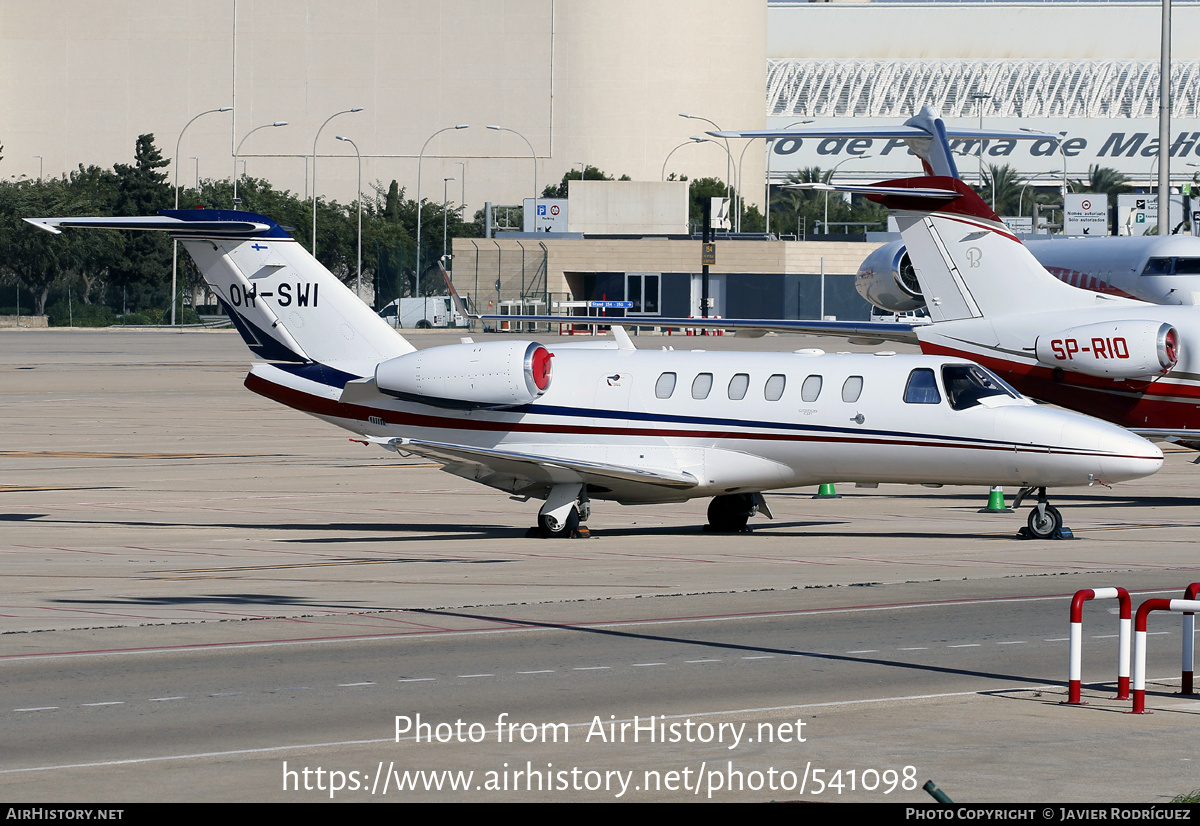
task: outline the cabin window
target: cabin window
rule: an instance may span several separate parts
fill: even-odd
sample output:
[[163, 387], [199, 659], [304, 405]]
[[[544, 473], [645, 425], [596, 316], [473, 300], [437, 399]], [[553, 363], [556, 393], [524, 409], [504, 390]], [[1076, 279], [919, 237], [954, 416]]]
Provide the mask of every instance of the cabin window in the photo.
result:
[[804, 380], [801, 390], [801, 397], [804, 402], [815, 402], [818, 398], [822, 388], [823, 380], [822, 376], [818, 375], [810, 375]]
[[675, 388], [677, 377], [676, 373], [672, 372], [666, 372], [661, 374], [656, 384], [655, 393], [657, 398], [662, 399], [669, 399], [672, 395]]
[[777, 401], [782, 397], [786, 383], [786, 377], [782, 374], [774, 374], [769, 377], [764, 388], [764, 396], [767, 401]]
[[748, 390], [749, 380], [749, 375], [744, 373], [738, 373], [733, 376], [728, 385], [728, 398], [731, 400], [743, 400]]
[[933, 370], [926, 368], [918, 368], [911, 372], [905, 388], [904, 401], [910, 404], [938, 404], [941, 400]]
[[693, 399], [702, 400], [707, 398], [711, 390], [713, 383], [713, 374], [709, 373], [701, 373], [696, 376], [692, 384], [691, 393]]
[[857, 402], [861, 394], [863, 386], [863, 376], [851, 376], [844, 382], [841, 393], [843, 402], [850, 403]]
[[1015, 399], [1019, 395], [1000, 379], [977, 365], [958, 364], [944, 366], [942, 370], [943, 381], [950, 406], [955, 410], [962, 410], [978, 405], [980, 399], [993, 396], [1007, 396]]

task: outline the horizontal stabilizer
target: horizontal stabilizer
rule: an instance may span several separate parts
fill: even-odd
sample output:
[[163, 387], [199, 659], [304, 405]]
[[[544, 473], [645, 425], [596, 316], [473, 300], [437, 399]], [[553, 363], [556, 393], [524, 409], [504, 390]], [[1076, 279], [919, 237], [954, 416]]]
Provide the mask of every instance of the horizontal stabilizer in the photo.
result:
[[[156, 216], [128, 217], [75, 217], [53, 218], [25, 218], [27, 222], [39, 228], [55, 234], [60, 234], [62, 228], [110, 229], [169, 232], [178, 237], [196, 236], [241, 238], [262, 236], [269, 233], [274, 222], [242, 220], [183, 220], [173, 215], [164, 214]], [[206, 211], [207, 216], [212, 216], [214, 211]]]
[[835, 184], [823, 183], [800, 183], [787, 185], [783, 188], [794, 189], [804, 189], [820, 191], [836, 191], [862, 194], [893, 195], [914, 198], [924, 198], [937, 201], [952, 200], [961, 197], [961, 193], [951, 189], [927, 187], [918, 187], [870, 185]]

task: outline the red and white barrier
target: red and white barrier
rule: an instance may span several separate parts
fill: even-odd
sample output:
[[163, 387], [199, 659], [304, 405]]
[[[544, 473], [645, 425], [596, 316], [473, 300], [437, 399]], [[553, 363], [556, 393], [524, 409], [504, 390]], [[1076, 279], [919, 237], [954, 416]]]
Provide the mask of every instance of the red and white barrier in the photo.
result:
[[1129, 700], [1130, 675], [1131, 600], [1126, 588], [1099, 588], [1079, 590], [1072, 599], [1070, 616], [1069, 690], [1067, 704], [1081, 704], [1082, 646], [1082, 608], [1084, 602], [1094, 599], [1119, 599], [1119, 634], [1117, 671], [1118, 675], [1118, 696], [1114, 699]]
[[[1185, 612], [1183, 616], [1182, 665], [1182, 677], [1181, 694], [1186, 695], [1194, 694], [1193, 685], [1195, 616], [1193, 612]], [[1185, 589], [1184, 600], [1196, 600], [1200, 592], [1200, 583], [1192, 583]]]
[[1177, 613], [1193, 613], [1200, 610], [1200, 601], [1172, 599], [1150, 599], [1141, 604], [1138, 609], [1135, 621], [1133, 689], [1133, 714], [1145, 714], [1146, 645], [1147, 647], [1147, 618], [1152, 611], [1169, 611]]

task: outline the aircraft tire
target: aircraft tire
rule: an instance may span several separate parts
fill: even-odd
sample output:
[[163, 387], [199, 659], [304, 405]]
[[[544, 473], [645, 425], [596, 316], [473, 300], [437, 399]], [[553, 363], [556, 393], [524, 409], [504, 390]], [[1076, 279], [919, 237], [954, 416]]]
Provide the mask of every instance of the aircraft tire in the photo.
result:
[[1052, 506], [1046, 505], [1044, 518], [1040, 518], [1036, 507], [1031, 510], [1028, 520], [1028, 530], [1035, 539], [1051, 539], [1061, 530], [1063, 522], [1060, 512]]
[[547, 518], [540, 514], [538, 518], [538, 527], [543, 538], [554, 539], [572, 538], [578, 530], [580, 523], [580, 515], [577, 507], [572, 507], [562, 525], [556, 530], [551, 527]]
[[744, 493], [718, 496], [713, 498], [708, 508], [707, 514], [709, 529], [716, 532], [734, 533], [745, 531], [748, 519], [758, 511], [753, 495]]

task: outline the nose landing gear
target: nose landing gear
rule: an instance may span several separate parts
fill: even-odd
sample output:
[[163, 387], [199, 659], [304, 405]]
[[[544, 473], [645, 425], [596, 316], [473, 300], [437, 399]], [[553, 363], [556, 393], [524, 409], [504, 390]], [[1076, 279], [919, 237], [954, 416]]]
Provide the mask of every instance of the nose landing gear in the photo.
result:
[[[1026, 538], [1042, 540], [1059, 539], [1070, 539], [1074, 536], [1069, 528], [1064, 527], [1061, 513], [1048, 503], [1045, 486], [1037, 489], [1037, 502], [1028, 517], [1027, 526], [1021, 530], [1020, 535]], [[1018, 508], [1025, 497], [1035, 491], [1031, 486], [1020, 489], [1013, 505], [1014, 510]]]

